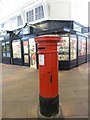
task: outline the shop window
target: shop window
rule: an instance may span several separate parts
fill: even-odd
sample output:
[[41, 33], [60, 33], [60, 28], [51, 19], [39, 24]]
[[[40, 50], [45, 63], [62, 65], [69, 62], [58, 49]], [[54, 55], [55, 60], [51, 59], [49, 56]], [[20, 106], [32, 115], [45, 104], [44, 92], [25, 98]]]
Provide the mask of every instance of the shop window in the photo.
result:
[[86, 55], [86, 38], [81, 36], [79, 36], [78, 41], [78, 56], [81, 56]]
[[21, 15], [20, 15], [18, 16], [17, 17], [17, 26], [19, 26], [23, 25], [23, 23]]
[[10, 57], [10, 45], [8, 44], [6, 44], [6, 51], [7, 57]]
[[77, 40], [76, 35], [71, 35], [70, 38], [70, 60], [75, 60], [77, 57]]
[[12, 43], [13, 53], [13, 58], [21, 58], [21, 46], [20, 39], [16, 40], [15, 39]]
[[2, 56], [5, 57], [10, 57], [10, 47], [9, 43], [5, 42], [3, 42], [2, 45]]
[[6, 57], [6, 48], [4, 44], [2, 44], [2, 56], [5, 57]]
[[41, 6], [35, 8], [35, 20], [37, 20], [43, 18], [44, 18], [44, 12], [42, 4]]
[[61, 41], [59, 42], [57, 47], [58, 49], [58, 60], [61, 61], [68, 61], [69, 59], [69, 37], [64, 35], [61, 36]]
[[27, 22], [31, 22], [34, 21], [34, 11], [32, 10], [28, 11], [26, 14]]

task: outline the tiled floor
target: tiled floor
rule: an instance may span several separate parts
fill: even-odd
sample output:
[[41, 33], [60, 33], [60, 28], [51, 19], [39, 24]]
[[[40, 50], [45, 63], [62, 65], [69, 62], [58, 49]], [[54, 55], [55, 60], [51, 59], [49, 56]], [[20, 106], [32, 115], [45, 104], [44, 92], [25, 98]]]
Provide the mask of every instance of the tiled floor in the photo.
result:
[[[17, 66], [13, 65], [7, 65], [3, 64], [2, 67], [3, 67], [2, 76], [3, 89], [2, 96], [3, 97], [2, 102], [3, 100], [2, 104], [3, 118], [37, 118], [37, 113], [39, 89], [39, 81], [38, 70], [32, 68], [26, 67]], [[59, 94], [62, 111], [65, 118], [87, 118], [88, 116], [88, 68], [88, 63], [86, 63], [68, 71], [59, 71]]]

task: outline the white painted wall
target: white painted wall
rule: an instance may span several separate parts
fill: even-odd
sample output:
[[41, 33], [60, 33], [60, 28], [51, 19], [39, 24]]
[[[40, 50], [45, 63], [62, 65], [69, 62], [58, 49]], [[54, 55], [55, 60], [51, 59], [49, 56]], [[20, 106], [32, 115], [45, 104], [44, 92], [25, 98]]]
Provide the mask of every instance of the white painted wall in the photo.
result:
[[[35, 21], [35, 20], [32, 22], [29, 23], [32, 24], [40, 22], [48, 19], [48, 13], [47, 9], [48, 11], [46, 0], [34, 0], [34, 2], [31, 2], [27, 4], [23, 7], [23, 9], [25, 15], [25, 19], [24, 19], [26, 23], [26, 14], [25, 13], [28, 11], [33, 9], [34, 11], [34, 16], [35, 16], [35, 8], [41, 5], [43, 5], [44, 11], [44, 13], [45, 17], [41, 19]], [[34, 17], [34, 18], [35, 18], [35, 17]]]
[[77, 22], [82, 24], [83, 25], [88, 26], [88, 0], [82, 0], [84, 1], [80, 0], [72, 0], [72, 4], [71, 15], [71, 19], [76, 21]]
[[49, 12], [48, 17], [48, 19], [53, 20], [73, 20], [80, 23], [81, 24], [87, 26], [88, 24], [88, 0], [82, 0], [84, 1], [80, 0], [47, 0], [48, 6], [48, 14]]
[[71, 16], [71, 0], [48, 0], [50, 1], [47, 0], [48, 8], [48, 19], [51, 20], [70, 20]]

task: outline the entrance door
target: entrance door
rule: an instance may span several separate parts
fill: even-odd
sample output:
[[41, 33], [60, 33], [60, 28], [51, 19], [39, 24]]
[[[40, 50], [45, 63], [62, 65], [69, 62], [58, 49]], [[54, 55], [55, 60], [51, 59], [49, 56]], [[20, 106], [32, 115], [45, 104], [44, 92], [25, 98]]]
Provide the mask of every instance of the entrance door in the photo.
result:
[[23, 41], [23, 51], [24, 55], [23, 53], [24, 59], [24, 66], [30, 66], [30, 62], [29, 51], [29, 41], [27, 40], [25, 41]]

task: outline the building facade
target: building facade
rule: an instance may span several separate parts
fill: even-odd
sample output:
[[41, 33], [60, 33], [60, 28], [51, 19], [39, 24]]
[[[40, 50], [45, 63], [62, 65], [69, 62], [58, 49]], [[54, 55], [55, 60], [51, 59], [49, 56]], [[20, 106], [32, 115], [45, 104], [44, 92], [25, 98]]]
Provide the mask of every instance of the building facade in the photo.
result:
[[[20, 28], [26, 23], [34, 24], [42, 21], [49, 20], [73, 20], [85, 26], [86, 26], [88, 17], [87, 17], [88, 15], [87, 2], [83, 2], [79, 0], [33, 0], [29, 1], [15, 10], [5, 18], [4, 16], [3, 19], [0, 20], [0, 30], [6, 30], [4, 29], [8, 30], [12, 30]], [[3, 8], [2, 11], [3, 13]], [[10, 0], [9, 1], [10, 3]]]
[[[82, 33], [82, 28], [83, 28], [88, 25], [87, 24], [87, 14], [86, 16], [87, 9], [85, 9], [88, 5], [84, 3], [79, 0], [73, 1], [75, 0], [32, 0], [22, 5], [13, 12], [6, 18], [1, 20], [0, 23], [0, 27], [1, 35], [4, 31], [8, 30], [9, 32], [9, 38], [5, 39], [5, 36], [3, 36], [5, 40], [3, 42], [2, 46], [3, 52], [3, 61], [9, 60], [9, 64], [13, 64], [29, 66], [36, 67], [38, 68], [38, 64], [37, 45], [34, 41], [34, 37], [37, 36], [41, 35], [52, 34], [59, 35], [62, 39], [62, 43], [58, 43], [58, 53], [59, 69], [69, 69], [83, 63], [87, 62], [87, 52], [88, 50], [88, 57], [90, 60], [90, 50], [86, 49], [90, 47], [87, 47], [87, 43], [89, 43], [89, 40], [87, 40], [87, 36], [83, 34]], [[14, 32], [12, 34], [11, 30], [12, 31]], [[14, 35], [16, 34], [17, 36]]]

